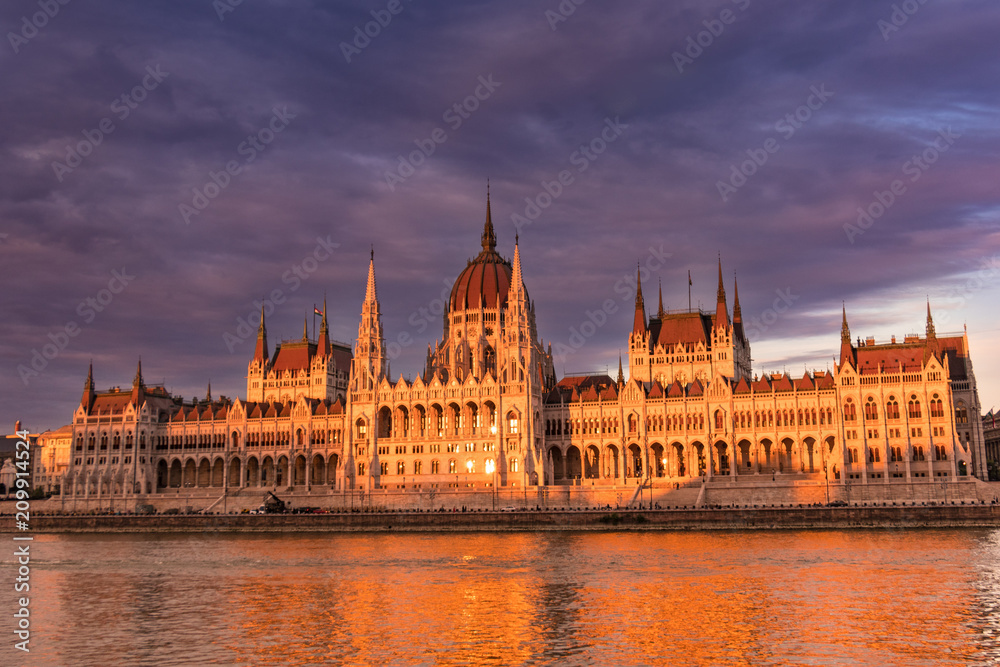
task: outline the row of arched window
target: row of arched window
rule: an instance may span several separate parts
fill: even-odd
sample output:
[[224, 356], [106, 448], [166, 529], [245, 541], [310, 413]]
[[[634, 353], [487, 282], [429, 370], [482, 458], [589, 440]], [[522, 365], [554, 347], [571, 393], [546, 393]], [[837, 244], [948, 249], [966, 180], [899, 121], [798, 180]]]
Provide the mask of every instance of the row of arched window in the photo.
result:
[[[477, 474], [476, 460], [470, 458], [461, 467], [456, 459], [447, 460], [446, 474]], [[395, 474], [400, 476], [409, 474], [414, 475], [424, 475], [423, 461], [414, 461], [408, 473], [406, 462], [401, 460], [396, 462], [395, 469]], [[434, 475], [442, 474], [441, 460], [430, 460], [429, 474]], [[388, 461], [382, 461], [380, 465], [380, 475], [388, 475], [393, 468]], [[516, 473], [519, 469], [519, 463], [516, 458], [508, 460], [508, 468], [510, 472]], [[491, 474], [494, 470], [494, 465], [493, 459], [488, 459], [485, 464], [485, 472]], [[359, 462], [358, 467], [359, 476], [365, 475], [366, 467], [365, 462]]]
[[581, 418], [583, 419], [545, 420], [545, 435], [553, 435], [594, 434], [611, 434], [618, 433], [619, 426], [617, 418]]
[[[116, 431], [111, 435], [110, 446], [112, 450], [119, 450], [122, 446], [122, 439], [120, 433]], [[100, 433], [100, 450], [105, 451], [109, 448], [109, 436], [107, 432]], [[94, 451], [97, 446], [96, 435], [92, 433], [88, 435], [87, 446], [87, 451]], [[132, 449], [134, 444], [132, 431], [127, 431], [125, 438], [125, 449]], [[83, 451], [83, 435], [77, 435], [75, 446], [75, 451]], [[146, 445], [146, 433], [141, 431], [139, 439], [139, 445], [140, 449], [145, 449]]]
[[[889, 421], [896, 421], [901, 419], [901, 412], [899, 403], [894, 396], [890, 396], [885, 405], [885, 418]], [[906, 404], [906, 414], [909, 419], [922, 419], [922, 410], [921, 403], [916, 395], [912, 395]], [[873, 397], [868, 397], [864, 405], [864, 417], [866, 421], [877, 421], [879, 417], [879, 409], [878, 405]], [[930, 401], [930, 412], [932, 418], [944, 418], [944, 412], [943, 401], [935, 394]], [[844, 422], [854, 422], [857, 418], [857, 411], [852, 399], [848, 398], [844, 406]], [[956, 409], [956, 422], [958, 413]]]

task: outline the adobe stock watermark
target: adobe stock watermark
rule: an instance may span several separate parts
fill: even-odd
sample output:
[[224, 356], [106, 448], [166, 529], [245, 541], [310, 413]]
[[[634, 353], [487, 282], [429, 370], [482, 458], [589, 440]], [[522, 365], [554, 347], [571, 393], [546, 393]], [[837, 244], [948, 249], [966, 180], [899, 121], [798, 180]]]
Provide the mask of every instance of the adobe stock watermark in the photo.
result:
[[[51, 165], [58, 181], [62, 182], [64, 177], [82, 164], [85, 158], [92, 154], [96, 148], [102, 144], [106, 136], [111, 134], [116, 128], [114, 121], [109, 116], [100, 120], [93, 130], [84, 129], [82, 133], [84, 138], [75, 145], [67, 145], [64, 162], [53, 161]], [[121, 121], [126, 120], [131, 114], [171, 73], [160, 70], [160, 64], [145, 67], [146, 75], [133, 87], [115, 98], [110, 105], [110, 110]]]
[[[629, 272], [617, 280], [613, 288], [615, 293], [621, 296], [618, 300], [606, 298], [597, 309], [584, 311], [584, 316], [580, 322], [567, 328], [569, 333], [565, 343], [559, 340], [553, 347], [553, 359], [564, 364], [568, 356], [577, 353], [610, 320], [609, 316], [618, 312], [621, 303], [626, 303], [637, 294], [636, 274]], [[639, 280], [648, 282], [650, 278], [664, 266], [672, 254], [664, 251], [662, 243], [658, 248], [649, 245], [649, 253], [645, 261], [639, 266], [638, 275]]]
[[[413, 140], [417, 148], [406, 155], [399, 154], [397, 167], [393, 171], [385, 170], [384, 176], [389, 189], [394, 192], [396, 186], [402, 184], [410, 177], [434, 154], [440, 144], [444, 144], [450, 136], [442, 127], [436, 127], [427, 138]], [[497, 89], [502, 86], [502, 82], [495, 81], [492, 72], [485, 77], [481, 75], [477, 78], [478, 84], [470, 95], [446, 109], [442, 115], [442, 119], [453, 132], [457, 131], [486, 100], [490, 99]]]
[[552, 9], [546, 10], [543, 15], [553, 32], [557, 30], [559, 24], [568, 20], [575, 12], [578, 7], [586, 2], [586, 0], [561, 0], [554, 10]]
[[903, 2], [891, 5], [893, 10], [887, 19], [878, 19], [877, 26], [885, 42], [889, 41], [890, 37], [893, 33], [898, 32], [909, 20], [914, 15], [926, 4], [928, 0], [904, 0]]
[[243, 4], [243, 0], [213, 0], [211, 4], [213, 9], [214, 9], [220, 22], [224, 22], [226, 15], [235, 11], [235, 9]]
[[14, 53], [18, 54], [23, 46], [39, 34], [39, 31], [46, 27], [51, 19], [55, 18], [59, 13], [62, 7], [68, 5], [71, 0], [38, 0], [37, 4], [41, 11], [33, 13], [30, 17], [26, 15], [21, 18], [20, 30], [16, 33], [10, 30], [7, 36]]
[[[877, 190], [873, 192], [874, 199], [866, 206], [857, 208], [858, 217], [855, 223], [844, 223], [843, 228], [849, 242], [853, 245], [857, 237], [866, 233], [908, 190], [907, 183], [902, 179], [896, 179], [891, 182], [886, 190]], [[939, 131], [938, 135], [924, 151], [914, 155], [901, 166], [902, 174], [908, 177], [909, 184], [916, 183], [961, 136], [961, 134], [953, 132], [950, 126]]]
[[[761, 148], [750, 148], [745, 151], [749, 158], [738, 165], [732, 164], [728, 181], [720, 180], [715, 184], [723, 202], [725, 202], [742, 187], [767, 163], [771, 156], [777, 153], [782, 147], [781, 140], [771, 137], [764, 141]], [[779, 133], [784, 141], [790, 140], [813, 116], [815, 112], [819, 111], [834, 94], [824, 84], [810, 86], [810, 92], [804, 103], [774, 123], [774, 130]]]
[[[227, 331], [223, 332], [222, 339], [230, 354], [234, 353], [239, 345], [256, 336], [260, 320], [260, 312], [263, 307], [266, 316], [270, 316], [276, 310], [276, 306], [285, 303], [287, 299], [286, 290], [282, 288], [274, 288], [264, 299], [251, 301], [252, 308], [247, 316], [236, 318], [236, 326], [233, 332]], [[330, 259], [340, 244], [332, 241], [329, 234], [327, 237], [317, 237], [315, 246], [301, 261], [294, 264], [281, 275], [281, 283], [287, 286], [287, 294], [295, 293], [310, 276], [318, 270], [320, 264]]]
[[[702, 24], [705, 29], [687, 37], [684, 52], [674, 51], [672, 57], [675, 65], [679, 73], [683, 74], [684, 68], [693, 64], [725, 31], [727, 26], [734, 23], [738, 15], [732, 10], [727, 8], [720, 11], [718, 18], [704, 20]], [[731, 0], [740, 12], [744, 11], [751, 5], [751, 0]]]
[[[561, 196], [567, 187], [575, 182], [576, 176], [571, 169], [561, 170], [553, 181], [541, 180], [541, 188], [534, 197], [525, 197], [525, 206], [523, 214], [511, 213], [511, 219], [518, 232], [530, 225], [540, 217], [542, 212]], [[604, 126], [598, 135], [590, 141], [579, 146], [568, 158], [569, 163], [576, 168], [576, 174], [582, 174], [606, 151], [608, 147], [622, 135], [629, 125], [621, 122], [617, 115], [614, 120], [605, 117]]]
[[192, 188], [193, 196], [190, 205], [184, 203], [178, 204], [178, 210], [185, 224], [190, 224], [193, 216], [198, 215], [231, 184], [233, 178], [241, 174], [246, 166], [253, 162], [290, 123], [298, 115], [288, 111], [287, 106], [283, 106], [280, 110], [276, 107], [272, 107], [272, 116], [266, 125], [253, 134], [247, 136], [236, 148], [236, 153], [244, 158], [242, 161], [235, 159], [229, 160], [219, 172], [208, 171], [209, 179], [203, 186]]
[[745, 330], [748, 341], [754, 342], [760, 339], [763, 334], [781, 318], [800, 297], [800, 295], [793, 294], [789, 286], [783, 290], [779, 289], [775, 290], [776, 297], [772, 303], [771, 307], [766, 309], [757, 316], [749, 319], [748, 326]]
[[351, 63], [352, 57], [359, 55], [371, 44], [373, 40], [381, 34], [383, 29], [387, 28], [396, 16], [402, 13], [405, 8], [401, 0], [389, 0], [384, 9], [370, 10], [373, 20], [361, 25], [355, 26], [353, 40], [349, 42], [342, 41], [339, 45], [347, 63]]
[[33, 348], [29, 360], [17, 366], [17, 371], [24, 385], [28, 387], [30, 380], [37, 377], [48, 367], [49, 363], [61, 355], [69, 345], [72, 339], [82, 332], [80, 321], [87, 326], [95, 321], [99, 313], [103, 313], [111, 304], [117, 295], [122, 293], [137, 276], [127, 273], [126, 266], [119, 270], [111, 270], [111, 277], [107, 283], [107, 287], [100, 290], [93, 296], [81, 300], [75, 309], [80, 320], [70, 320], [61, 328], [47, 334], [48, 341], [39, 348]]

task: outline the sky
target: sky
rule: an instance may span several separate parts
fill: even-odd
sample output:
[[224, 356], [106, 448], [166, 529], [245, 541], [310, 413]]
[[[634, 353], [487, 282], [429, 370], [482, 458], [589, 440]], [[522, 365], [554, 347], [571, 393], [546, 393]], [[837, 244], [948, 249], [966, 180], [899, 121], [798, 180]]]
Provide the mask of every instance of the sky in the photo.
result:
[[441, 297], [480, 247], [488, 180], [499, 251], [510, 258], [517, 232], [526, 285], [535, 304], [539, 336], [556, 351], [556, 375], [616, 369], [632, 325], [636, 263], [642, 268], [646, 309], [654, 312], [660, 284], [666, 310], [687, 309], [690, 271], [692, 306], [714, 311], [719, 257], [731, 309], [736, 278], [756, 372], [827, 370], [839, 352], [841, 309], [845, 305], [853, 335], [883, 340], [924, 331], [928, 299], [940, 334], [967, 329], [983, 407], [1000, 406], [1000, 162], [1000, 43], [1000, 5], [990, 0], [640, 1], [470, 1], [150, 0], [138, 4], [11, 0], [0, 5], [0, 115], [0, 299], [0, 424], [11, 430], [17, 418], [34, 432], [70, 423], [91, 361], [97, 387], [130, 386], [139, 358], [147, 384], [162, 383], [176, 395], [242, 397], [255, 334], [245, 323], [267, 299], [269, 342], [298, 337], [326, 298], [333, 339], [351, 342], [356, 335], [372, 248], [393, 376], [414, 377], [422, 369], [428, 345], [441, 336]]

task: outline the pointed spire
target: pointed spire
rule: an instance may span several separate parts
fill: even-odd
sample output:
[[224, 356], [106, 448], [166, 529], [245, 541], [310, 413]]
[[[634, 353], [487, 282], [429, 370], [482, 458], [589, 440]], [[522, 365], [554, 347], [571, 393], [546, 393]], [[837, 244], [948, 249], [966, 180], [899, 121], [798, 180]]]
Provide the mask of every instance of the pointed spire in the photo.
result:
[[484, 227], [484, 231], [482, 237], [482, 246], [483, 252], [495, 252], [496, 244], [496, 238], [491, 217], [490, 191], [488, 181], [487, 192], [487, 196], [486, 219]]
[[135, 405], [141, 405], [144, 401], [144, 382], [141, 367], [141, 358], [140, 358], [137, 365], [137, 370], [133, 382], [130, 400]]
[[625, 379], [624, 380], [622, 361], [621, 353], [619, 353], [619, 366], [618, 370], [617, 383], [619, 388], [624, 385]]
[[327, 303], [326, 294], [324, 294], [323, 307], [323, 311], [319, 336], [318, 345], [319, 354], [324, 357], [327, 357], [332, 351], [329, 338], [329, 330], [327, 316]]
[[842, 307], [842, 327], [841, 338], [842, 342], [841, 347], [840, 366], [843, 367], [845, 363], [851, 363], [852, 367], [856, 363], [855, 356], [855, 351], [851, 341], [851, 335], [846, 316], [846, 303]]
[[210, 403], [212, 402], [211, 384], [210, 380], [209, 380], [207, 388], [206, 401]]
[[726, 297], [723, 281], [723, 277], [721, 261], [721, 253], [718, 259], [718, 279], [717, 302], [720, 303], [725, 303]]
[[637, 261], [637, 291], [635, 301], [635, 311], [633, 329], [633, 333], [638, 334], [643, 334], [647, 332], [646, 322], [646, 318], [644, 306], [644, 302], [641, 285], [641, 269]]
[[304, 315], [304, 320], [303, 341], [308, 341], [308, 315]]
[[260, 320], [253, 360], [254, 362], [265, 363], [269, 358], [266, 330], [264, 305], [261, 306]]
[[88, 414], [92, 406], [95, 398], [93, 375], [93, 365], [91, 360], [89, 367], [87, 379], [86, 379], [82, 397], [81, 404]]
[[371, 303], [377, 301], [377, 293], [374, 266], [374, 254], [372, 246], [367, 282], [365, 299], [365, 303]]
[[846, 304], [845, 301], [842, 305], [842, 343], [851, 344], [851, 336], [849, 327], [846, 315]]
[[511, 286], [515, 293], [521, 293], [524, 288], [519, 249], [519, 246], [516, 240], [513, 262], [511, 282]]
[[931, 312], [931, 309], [928, 296], [927, 303], [927, 311], [926, 334], [927, 339], [936, 339], [936, 332]]
[[726, 328], [730, 323], [726, 301], [726, 296], [723, 281], [721, 261], [721, 255], [720, 253], [718, 267], [717, 311], [715, 318], [715, 327]]
[[659, 283], [659, 297], [658, 312], [657, 317], [662, 318], [665, 313], [663, 305], [662, 292], [662, 281], [658, 281]]
[[734, 300], [733, 323], [742, 323], [742, 317], [740, 304], [739, 300], [738, 289], [738, 281], [734, 276]]

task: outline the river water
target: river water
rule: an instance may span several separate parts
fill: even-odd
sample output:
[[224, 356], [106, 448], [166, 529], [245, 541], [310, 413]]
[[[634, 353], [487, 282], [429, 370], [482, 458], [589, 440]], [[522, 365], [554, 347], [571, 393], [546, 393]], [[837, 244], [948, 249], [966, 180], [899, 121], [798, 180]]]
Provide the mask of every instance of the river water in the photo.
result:
[[[1000, 664], [1000, 530], [957, 530], [742, 532], [618, 532], [403, 534], [37, 535], [31, 547], [31, 653], [16, 652], [7, 630], [0, 651], [1, 665], [790, 665], [947, 665]], [[3, 558], [3, 582], [13, 581], [14, 566], [10, 557]], [[11, 584], [5, 583], [0, 603], [13, 608]]]

